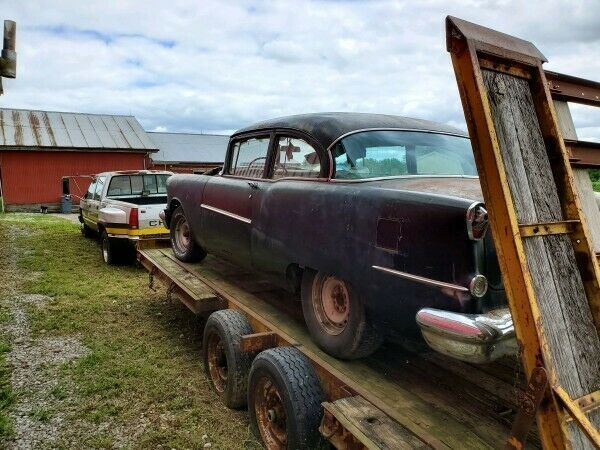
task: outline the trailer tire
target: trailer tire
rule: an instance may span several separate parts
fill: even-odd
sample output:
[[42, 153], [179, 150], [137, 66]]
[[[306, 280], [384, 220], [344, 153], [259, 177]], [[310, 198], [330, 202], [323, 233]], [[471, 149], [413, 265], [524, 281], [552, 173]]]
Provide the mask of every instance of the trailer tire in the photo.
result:
[[105, 263], [111, 265], [116, 265], [121, 263], [123, 258], [124, 249], [122, 243], [118, 242], [118, 240], [114, 238], [110, 238], [104, 229], [101, 234], [101, 242], [102, 256]]
[[240, 337], [254, 333], [245, 315], [236, 310], [219, 310], [210, 315], [204, 328], [203, 341], [203, 361], [206, 374], [213, 388], [219, 395], [226, 406], [233, 409], [238, 409], [246, 406], [247, 396], [247, 381], [253, 355], [240, 351]]
[[298, 349], [291, 347], [278, 347], [261, 352], [254, 360], [250, 372], [248, 386], [248, 400], [250, 423], [254, 433], [270, 449], [312, 449], [321, 448], [325, 443], [318, 430], [323, 414], [322, 403], [324, 396], [317, 376], [308, 359]]
[[356, 359], [365, 357], [377, 350], [383, 341], [383, 335], [367, 318], [363, 300], [350, 283], [333, 276], [305, 268], [303, 275], [301, 290], [301, 294], [303, 314], [307, 327], [316, 344], [327, 353], [341, 359]]
[[172, 249], [175, 256], [180, 260], [184, 262], [198, 262], [202, 260], [206, 257], [206, 251], [196, 243], [192, 232], [182, 207], [180, 206], [173, 211], [170, 222], [170, 240]]

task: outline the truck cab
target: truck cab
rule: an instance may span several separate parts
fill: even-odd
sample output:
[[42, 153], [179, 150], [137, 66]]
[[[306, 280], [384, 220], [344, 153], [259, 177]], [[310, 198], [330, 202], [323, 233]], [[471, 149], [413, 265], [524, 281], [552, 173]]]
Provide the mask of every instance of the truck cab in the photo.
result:
[[105, 172], [94, 176], [85, 195], [81, 200], [79, 219], [82, 225], [82, 233], [87, 237], [99, 235], [102, 242], [102, 255], [105, 262], [109, 264], [121, 262], [127, 254], [131, 254], [136, 243], [141, 240], [169, 239], [169, 233], [158, 214], [165, 208], [167, 201], [166, 182], [173, 172], [145, 170]]

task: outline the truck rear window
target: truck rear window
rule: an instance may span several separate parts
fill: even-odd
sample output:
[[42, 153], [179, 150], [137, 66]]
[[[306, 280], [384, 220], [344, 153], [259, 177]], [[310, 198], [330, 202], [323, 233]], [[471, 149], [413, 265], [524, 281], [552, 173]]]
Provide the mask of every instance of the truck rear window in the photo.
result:
[[112, 177], [108, 190], [107, 196], [111, 197], [139, 195], [166, 194], [166, 182], [170, 174], [141, 174], [139, 175], [120, 175]]

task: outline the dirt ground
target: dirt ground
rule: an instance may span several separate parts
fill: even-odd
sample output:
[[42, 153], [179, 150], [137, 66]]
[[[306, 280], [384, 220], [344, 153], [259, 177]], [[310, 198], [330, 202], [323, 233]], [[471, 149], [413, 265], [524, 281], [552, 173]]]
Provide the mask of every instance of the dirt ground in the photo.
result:
[[110, 267], [103, 264], [97, 241], [82, 238], [76, 221], [61, 217], [34, 215], [7, 214], [0, 216], [0, 388], [0, 447], [15, 449], [76, 448], [210, 448], [253, 449], [261, 447], [249, 430], [246, 411], [230, 411], [222, 405], [204, 377], [200, 356], [202, 323], [176, 301], [168, 302], [165, 290], [149, 290], [147, 276], [143, 270], [135, 267]]

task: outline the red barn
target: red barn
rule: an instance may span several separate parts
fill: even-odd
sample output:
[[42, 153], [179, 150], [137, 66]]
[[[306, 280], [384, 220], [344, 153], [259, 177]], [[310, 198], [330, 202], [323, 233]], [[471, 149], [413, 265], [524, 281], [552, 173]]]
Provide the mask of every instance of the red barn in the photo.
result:
[[145, 169], [149, 164], [149, 154], [158, 150], [134, 116], [120, 116], [7, 109], [0, 109], [0, 194], [6, 211], [39, 210], [42, 205], [51, 211], [59, 209], [63, 187], [63, 177], [71, 177], [70, 188], [74, 204], [78, 203], [79, 196], [83, 195], [89, 183], [89, 175], [105, 171], [137, 169]]

